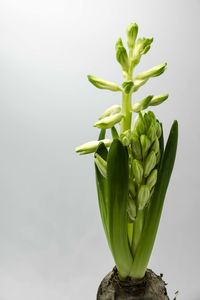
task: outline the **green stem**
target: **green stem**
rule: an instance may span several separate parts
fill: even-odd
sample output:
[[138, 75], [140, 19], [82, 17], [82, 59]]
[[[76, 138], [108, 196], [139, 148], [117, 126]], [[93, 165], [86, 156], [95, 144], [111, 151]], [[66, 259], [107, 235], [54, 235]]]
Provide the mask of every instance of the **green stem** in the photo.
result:
[[140, 240], [143, 228], [144, 216], [144, 210], [138, 210], [137, 216], [135, 221], [134, 224], [134, 228], [132, 240], [132, 251], [134, 255], [136, 252], [136, 250]]
[[122, 98], [122, 113], [124, 116], [120, 124], [120, 132], [122, 133], [127, 130], [130, 129], [131, 129], [132, 111], [131, 110], [131, 95], [132, 97], [131, 93], [127, 94], [124, 92], [123, 91]]

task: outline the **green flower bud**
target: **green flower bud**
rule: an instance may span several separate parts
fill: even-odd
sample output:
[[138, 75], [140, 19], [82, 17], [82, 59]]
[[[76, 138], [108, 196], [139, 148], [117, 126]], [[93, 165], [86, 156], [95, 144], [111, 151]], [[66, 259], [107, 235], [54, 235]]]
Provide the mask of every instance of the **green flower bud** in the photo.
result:
[[156, 136], [156, 138], [151, 148], [151, 150], [152, 150], [157, 154], [160, 150], [160, 146], [158, 138]]
[[100, 121], [102, 119], [113, 114], [115, 114], [121, 112], [121, 106], [119, 105], [114, 105], [112, 106], [107, 109], [106, 110], [99, 118]]
[[116, 43], [115, 46], [116, 51], [118, 47], [124, 47], [124, 45], [121, 38], [119, 38]]
[[129, 217], [132, 222], [135, 220], [137, 211], [136, 205], [134, 200], [129, 196], [128, 198], [127, 211]]
[[126, 81], [122, 83], [122, 88], [123, 86], [124, 91], [126, 94], [130, 93], [133, 87], [133, 81], [131, 80], [127, 81]]
[[91, 141], [83, 144], [75, 148], [75, 151], [80, 154], [83, 155], [83, 154], [87, 154], [92, 153], [96, 151], [99, 145], [99, 144], [103, 142], [107, 148], [108, 147], [111, 145], [112, 141], [109, 139], [104, 139], [100, 141]]
[[142, 148], [142, 152], [143, 158], [145, 158], [147, 154], [149, 149], [150, 149], [151, 144], [151, 140], [145, 135], [144, 134], [140, 136], [140, 140]]
[[146, 185], [141, 185], [141, 186], [138, 193], [138, 208], [139, 210], [143, 210], [144, 208], [148, 202], [150, 198], [150, 190], [148, 186]]
[[112, 91], [120, 91], [122, 90], [116, 83], [110, 82], [94, 76], [90, 75], [87, 76], [89, 81], [96, 87], [102, 89], [104, 89]]
[[106, 178], [107, 176], [107, 162], [97, 153], [95, 153], [95, 159], [94, 157], [95, 163], [98, 169], [102, 175], [102, 176]]
[[162, 132], [162, 128], [159, 122], [157, 120], [156, 125], [156, 134], [159, 140], [160, 136], [161, 138]]
[[155, 166], [157, 162], [157, 160], [155, 152], [152, 150], [147, 157], [144, 164], [144, 176], [145, 178], [149, 176], [150, 172], [152, 171]]
[[124, 49], [126, 48], [122, 46], [118, 46], [116, 50], [116, 58], [117, 60], [120, 64], [123, 70], [123, 71], [128, 72], [129, 68], [129, 61], [126, 49]]
[[141, 184], [143, 177], [143, 167], [141, 163], [141, 162], [136, 159], [135, 158], [132, 162], [132, 167], [133, 173], [135, 177], [135, 180], [137, 184]]
[[114, 125], [120, 122], [123, 117], [122, 113], [116, 113], [118, 114], [114, 114], [101, 119], [93, 125], [95, 126], [93, 127], [96, 127], [106, 129], [113, 127]]
[[138, 32], [138, 25], [136, 23], [133, 23], [129, 24], [129, 25], [127, 29], [127, 42], [129, 49], [133, 49], [133, 47], [134, 47]]
[[147, 135], [151, 142], [152, 143], [154, 142], [157, 136], [157, 127], [155, 123], [153, 122], [152, 122], [148, 130], [147, 131]]
[[132, 179], [131, 181], [130, 179], [129, 184], [129, 192], [132, 198], [135, 198], [136, 196], [136, 189], [135, 184]]
[[141, 113], [139, 113], [136, 119], [135, 123], [134, 128], [136, 131], [138, 135], [144, 134], [146, 130], [145, 126], [146, 128], [145, 123], [143, 117]]
[[157, 176], [158, 172], [157, 169], [154, 169], [148, 177], [147, 180], [146, 184], [147, 184], [150, 190], [154, 187], [157, 181]]
[[141, 38], [137, 40], [135, 44], [133, 55], [134, 60], [133, 61], [134, 66], [136, 66], [140, 61], [142, 55], [146, 54], [149, 50], [152, 42], [153, 42], [153, 38], [151, 39], [145, 38]]
[[142, 151], [140, 142], [138, 137], [137, 134], [133, 133], [132, 134], [131, 143], [133, 155], [139, 160], [142, 160]]
[[148, 79], [144, 79], [142, 80], [134, 80], [133, 92], [135, 92], [142, 86], [146, 83]]
[[132, 111], [136, 112], [140, 112], [140, 111], [145, 109], [150, 105], [148, 104], [152, 101], [150, 100], [154, 97], [151, 95], [150, 95], [145, 98], [136, 103], [132, 106]]
[[161, 156], [160, 149], [156, 155], [156, 163], [158, 164], [160, 160]]
[[161, 75], [166, 69], [166, 65], [168, 64], [164, 63], [166, 64], [161, 64], [141, 73], [137, 75], [135, 79], [138, 80], [143, 80], [148, 79], [152, 77], [155, 77]]
[[126, 146], [130, 145], [131, 141], [131, 130], [127, 130], [120, 135], [120, 139], [123, 145]]
[[152, 106], [156, 106], [162, 103], [166, 100], [167, 100], [169, 95], [167, 94], [162, 95], [154, 96], [150, 102], [150, 104], [148, 105]]

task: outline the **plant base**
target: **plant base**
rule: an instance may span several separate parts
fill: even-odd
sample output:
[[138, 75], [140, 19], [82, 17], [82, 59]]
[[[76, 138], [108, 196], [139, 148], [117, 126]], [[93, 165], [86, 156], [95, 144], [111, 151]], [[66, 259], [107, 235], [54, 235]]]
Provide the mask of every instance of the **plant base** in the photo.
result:
[[162, 280], [162, 276], [157, 275], [151, 270], [148, 268], [144, 278], [140, 280], [134, 280], [128, 277], [126, 280], [122, 281], [119, 279], [116, 266], [102, 281], [98, 289], [97, 296], [97, 300], [169, 300], [167, 293], [166, 287], [166, 283]]

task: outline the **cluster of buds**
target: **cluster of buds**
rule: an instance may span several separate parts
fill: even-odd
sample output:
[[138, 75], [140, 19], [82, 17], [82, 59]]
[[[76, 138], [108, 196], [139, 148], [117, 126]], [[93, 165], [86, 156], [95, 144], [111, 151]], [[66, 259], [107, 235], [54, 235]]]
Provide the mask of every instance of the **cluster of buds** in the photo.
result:
[[153, 192], [157, 179], [157, 166], [160, 160], [160, 144], [159, 140], [162, 134], [162, 130], [161, 126], [159, 122], [152, 111], [147, 111], [149, 112], [143, 114], [139, 113], [137, 118], [133, 129], [131, 133], [131, 137], [129, 147], [129, 193], [128, 206], [127, 210], [130, 222], [134, 221], [137, 215], [137, 211], [143, 210], [148, 204], [151, 196]]

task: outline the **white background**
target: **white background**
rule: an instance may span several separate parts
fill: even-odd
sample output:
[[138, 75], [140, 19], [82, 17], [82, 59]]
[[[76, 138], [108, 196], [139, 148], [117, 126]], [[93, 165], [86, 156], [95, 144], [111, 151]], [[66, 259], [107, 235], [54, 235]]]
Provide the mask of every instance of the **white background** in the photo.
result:
[[144, 70], [162, 62], [168, 62], [168, 71], [159, 78], [152, 79], [137, 95], [137, 99], [149, 94], [170, 93], [170, 98], [166, 103], [155, 109], [156, 116], [163, 121], [166, 137], [173, 119], [178, 119], [180, 127], [180, 135], [177, 160], [166, 199], [160, 227], [149, 267], [158, 273], [163, 272], [166, 279], [171, 300], [176, 290], [180, 291], [179, 300], [200, 300], [199, 273], [199, 259], [200, 247], [199, 230], [200, 226], [199, 171], [200, 132], [199, 107], [200, 84], [199, 80], [200, 30], [200, 0], [168, 0], [136, 1], [52, 0], [1, 0], [0, 7], [0, 214], [0, 300], [94, 300], [98, 285], [103, 277], [113, 266], [113, 261], [104, 236], [98, 210], [92, 156], [80, 157], [73, 152], [76, 145], [97, 138], [98, 131], [92, 126], [104, 109], [113, 104], [120, 103], [120, 95], [96, 89], [87, 82], [86, 74], [93, 74], [118, 83], [122, 82], [120, 67], [115, 60], [114, 44], [120, 35], [124, 38], [127, 25], [131, 22], [138, 22], [140, 29], [139, 36], [154, 37], [154, 41], [151, 51], [144, 57], [138, 70]]

